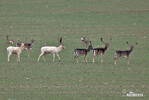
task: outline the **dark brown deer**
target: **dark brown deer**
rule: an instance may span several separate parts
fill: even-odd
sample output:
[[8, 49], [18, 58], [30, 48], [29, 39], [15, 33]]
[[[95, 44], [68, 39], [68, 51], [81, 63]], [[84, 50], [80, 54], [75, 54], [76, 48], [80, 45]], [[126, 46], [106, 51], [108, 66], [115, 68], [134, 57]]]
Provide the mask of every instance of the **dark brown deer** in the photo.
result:
[[11, 45], [15, 43], [14, 42], [13, 40], [9, 40], [8, 36], [7, 34], [6, 39], [9, 45], [10, 43]]
[[107, 43], [105, 43], [105, 47], [103, 48], [93, 48], [93, 64], [95, 61], [95, 57], [98, 55], [102, 56], [101, 57], [100, 63], [101, 62], [102, 64], [103, 60], [103, 56], [106, 51], [109, 47], [109, 44]]
[[119, 50], [115, 51], [114, 62], [115, 65], [117, 60], [117, 59], [121, 57], [126, 57], [127, 59], [127, 63], [130, 64], [129, 58], [134, 48], [134, 46], [130, 46], [130, 49], [128, 50], [123, 51]]
[[[35, 40], [31, 40], [31, 42], [29, 43], [24, 43], [24, 46], [28, 53], [28, 56], [30, 56], [30, 51], [32, 48], [32, 46]], [[22, 42], [18, 42], [16, 45], [19, 47], [20, 47]]]
[[88, 47], [90, 42], [88, 38], [86, 37], [82, 37], [81, 40], [86, 46], [87, 47]]
[[75, 60], [78, 64], [78, 57], [80, 56], [84, 56], [84, 60], [86, 64], [87, 63], [87, 59], [86, 58], [88, 54], [90, 51], [91, 50], [93, 49], [91, 42], [90, 43], [90, 44], [87, 49], [83, 48], [76, 48], [74, 51], [75, 56], [74, 57]]

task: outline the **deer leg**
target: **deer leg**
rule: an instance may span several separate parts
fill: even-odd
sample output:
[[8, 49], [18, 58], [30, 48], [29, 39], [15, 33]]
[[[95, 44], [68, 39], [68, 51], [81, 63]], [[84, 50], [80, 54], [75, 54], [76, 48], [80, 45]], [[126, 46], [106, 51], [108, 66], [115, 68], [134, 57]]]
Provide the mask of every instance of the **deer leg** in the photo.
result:
[[45, 55], [44, 54], [42, 57], [44, 61], [45, 63], [46, 61]]
[[59, 54], [56, 54], [59, 60], [60, 63], [60, 58]]
[[114, 64], [116, 64], [117, 57], [114, 57]]
[[8, 61], [9, 63], [10, 59], [11, 54], [8, 54]]
[[27, 49], [28, 54], [28, 58], [30, 55], [30, 49]]
[[78, 62], [78, 56], [74, 56], [75, 62], [79, 63]]
[[55, 54], [53, 54], [53, 63], [55, 60]]
[[95, 56], [94, 54], [92, 63], [95, 63], [95, 59], [96, 55]]
[[20, 55], [18, 53], [17, 57], [17, 61], [20, 62]]
[[103, 63], [103, 54], [101, 54], [101, 63]]
[[87, 63], [86, 55], [85, 54], [84, 59], [85, 63]]
[[44, 55], [44, 53], [41, 53], [38, 58], [38, 63], [40, 59], [40, 57]]
[[129, 59], [129, 57], [127, 57], [127, 63], [130, 64]]

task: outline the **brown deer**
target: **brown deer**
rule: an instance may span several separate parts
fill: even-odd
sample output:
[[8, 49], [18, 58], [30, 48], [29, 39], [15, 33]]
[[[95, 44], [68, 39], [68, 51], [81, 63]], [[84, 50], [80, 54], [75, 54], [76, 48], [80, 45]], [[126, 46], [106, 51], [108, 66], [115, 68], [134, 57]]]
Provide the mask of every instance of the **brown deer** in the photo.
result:
[[[30, 51], [32, 48], [32, 46], [35, 40], [31, 40], [31, 42], [29, 43], [24, 43], [24, 46], [28, 53], [28, 56], [30, 56]], [[22, 42], [18, 42], [16, 45], [19, 47], [20, 47]]]
[[8, 36], [7, 34], [6, 39], [9, 45], [10, 43], [11, 45], [15, 43], [14, 42], [13, 40], [9, 40]]
[[131, 45], [129, 50], [122, 51], [120, 50], [115, 51], [114, 62], [115, 65], [117, 60], [117, 59], [121, 57], [126, 57], [127, 59], [127, 63], [130, 64], [129, 58], [134, 48], [133, 44], [132, 47]]
[[90, 40], [90, 46], [89, 44], [88, 49], [82, 48], [76, 48], [74, 51], [75, 56], [74, 57], [75, 60], [78, 64], [78, 57], [80, 56], [84, 56], [84, 60], [86, 64], [87, 63], [87, 59], [86, 58], [88, 54], [90, 51], [90, 50], [94, 49], [93, 48]]
[[98, 55], [102, 56], [101, 57], [100, 63], [101, 62], [102, 64], [103, 60], [103, 56], [106, 51], [109, 47], [109, 43], [105, 43], [105, 47], [103, 48], [93, 48], [93, 64], [95, 61], [95, 57]]

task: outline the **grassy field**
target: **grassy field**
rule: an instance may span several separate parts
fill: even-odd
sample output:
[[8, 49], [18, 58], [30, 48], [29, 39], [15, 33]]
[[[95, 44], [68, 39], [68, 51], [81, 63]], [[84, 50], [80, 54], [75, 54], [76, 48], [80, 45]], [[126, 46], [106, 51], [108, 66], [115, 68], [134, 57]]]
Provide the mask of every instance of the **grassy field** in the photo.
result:
[[[0, 0], [0, 72], [0, 100], [149, 100], [149, 69], [148, 65], [149, 51], [149, 1], [147, 0]], [[103, 64], [99, 63], [101, 57], [97, 57], [95, 65], [91, 63], [92, 59], [92, 52], [88, 56], [88, 64], [83, 63], [83, 57], [79, 57], [80, 63], [75, 65], [73, 57], [74, 55], [74, 48], [84, 48], [85, 46], [81, 43], [80, 38], [83, 36], [87, 36], [91, 40], [94, 47], [103, 47], [103, 44], [99, 40], [100, 36], [104, 38], [106, 42], [110, 43], [110, 47], [104, 56], [104, 60]], [[16, 42], [19, 39], [28, 43], [32, 39], [36, 40], [29, 58], [27, 55], [27, 51], [23, 51], [21, 58], [21, 62], [17, 63], [15, 55], [11, 57], [11, 61], [7, 63], [7, 54], [6, 49], [9, 45], [5, 39], [6, 35], [7, 35]], [[40, 48], [45, 45], [58, 45], [57, 40], [62, 35], [66, 49], [61, 52], [60, 56], [63, 61], [59, 63], [57, 57], [55, 63], [52, 62], [52, 55], [46, 56], [47, 61], [43, 62], [42, 58], [38, 64], [37, 59], [40, 53]], [[129, 49], [129, 45], [126, 44], [126, 41], [135, 46], [134, 50], [130, 59], [130, 65], [127, 65], [125, 58], [118, 59], [117, 66], [113, 64], [114, 51], [121, 48], [122, 50]], [[131, 91], [138, 93], [143, 93], [144, 97], [127, 97], [126, 94]], [[140, 44], [135, 45], [136, 41]], [[110, 41], [110, 37], [112, 37], [112, 41]]]

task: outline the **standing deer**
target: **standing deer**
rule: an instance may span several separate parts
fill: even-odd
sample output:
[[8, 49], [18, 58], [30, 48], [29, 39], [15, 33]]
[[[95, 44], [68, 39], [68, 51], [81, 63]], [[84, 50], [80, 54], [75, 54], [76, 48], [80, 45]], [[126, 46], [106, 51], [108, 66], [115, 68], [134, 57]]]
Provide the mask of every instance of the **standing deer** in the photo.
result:
[[103, 60], [103, 56], [105, 52], [109, 47], [109, 44], [107, 43], [105, 43], [105, 47], [103, 48], [93, 48], [93, 64], [95, 61], [95, 57], [98, 55], [102, 56], [101, 57], [100, 63], [101, 62], [102, 64]]
[[38, 63], [39, 61], [41, 56], [42, 56], [44, 61], [46, 61], [45, 56], [47, 54], [53, 54], [53, 63], [55, 60], [55, 54], [58, 58], [60, 62], [60, 59], [59, 52], [61, 52], [65, 47], [63, 43], [62, 42], [62, 38], [60, 38], [59, 41], [60, 45], [58, 47], [54, 46], [47, 46], [41, 47], [41, 53], [38, 58]]
[[22, 42], [20, 47], [16, 47], [10, 46], [7, 48], [8, 56], [8, 63], [10, 60], [10, 56], [13, 54], [17, 55], [17, 61], [20, 62], [20, 53], [21, 55], [23, 48], [24, 50], [24, 42], [23, 44]]
[[126, 57], [127, 58], [127, 62], [129, 65], [130, 61], [129, 63], [129, 58], [134, 48], [133, 44], [132, 47], [131, 45], [129, 50], [122, 51], [120, 50], [115, 51], [114, 62], [115, 65], [117, 60], [117, 59], [121, 57]]
[[86, 64], [87, 62], [87, 58], [86, 60], [87, 55], [90, 51], [90, 50], [94, 49], [93, 48], [90, 40], [90, 46], [89, 44], [88, 49], [82, 48], [76, 48], [74, 51], [75, 56], [74, 57], [75, 60], [78, 64], [78, 57], [80, 56], [84, 56], [84, 60]]
[[[31, 40], [31, 42], [29, 43], [24, 43], [24, 46], [27, 51], [29, 57], [30, 55], [30, 51], [32, 48], [32, 46], [35, 40]], [[16, 45], [19, 47], [20, 47], [22, 42], [19, 41]]]
[[6, 39], [9, 45], [10, 43], [11, 45], [15, 43], [14, 42], [13, 40], [9, 40], [8, 36], [7, 34]]

